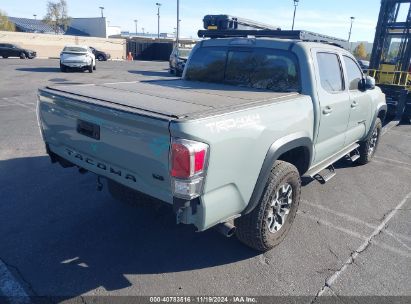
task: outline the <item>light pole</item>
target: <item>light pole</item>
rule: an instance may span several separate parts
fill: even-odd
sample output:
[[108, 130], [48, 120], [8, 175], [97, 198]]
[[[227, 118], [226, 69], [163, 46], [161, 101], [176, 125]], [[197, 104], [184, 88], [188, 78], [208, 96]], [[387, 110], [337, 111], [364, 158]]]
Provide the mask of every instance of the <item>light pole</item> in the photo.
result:
[[103, 18], [104, 17], [103, 13], [104, 7], [100, 6], [99, 8], [101, 11], [101, 17]]
[[35, 14], [33, 14], [34, 19], [37, 20], [36, 17], [38, 16]]
[[177, 20], [176, 37], [176, 46], [178, 50], [179, 45], [180, 31], [180, 21], [179, 16], [180, 6], [180, 2], [181, 1], [177, 0]]
[[355, 17], [350, 17], [350, 28], [348, 38], [348, 42], [350, 42], [351, 35], [352, 31], [352, 27]]
[[292, 26], [292, 30], [294, 30], [295, 19], [297, 6], [298, 6], [299, 0], [293, 0], [294, 2], [294, 10], [293, 19]]
[[162, 4], [160, 3], [156, 3], [156, 5], [158, 9], [157, 15], [158, 17], [158, 38], [160, 38], [160, 8]]
[[138, 21], [136, 18], [134, 21], [135, 25], [135, 30], [137, 36], [138, 30]]

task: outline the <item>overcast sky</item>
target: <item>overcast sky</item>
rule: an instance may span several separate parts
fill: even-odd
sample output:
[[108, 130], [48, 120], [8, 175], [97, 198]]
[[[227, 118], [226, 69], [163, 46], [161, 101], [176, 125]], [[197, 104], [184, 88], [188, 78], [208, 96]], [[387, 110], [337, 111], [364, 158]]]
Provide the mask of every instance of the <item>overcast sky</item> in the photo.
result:
[[[352, 33], [352, 41], [373, 41], [380, 7], [380, 0], [300, 0], [297, 11], [295, 28], [313, 31], [342, 38], [347, 39], [349, 30], [351, 16], [355, 17]], [[202, 28], [202, 17], [207, 14], [228, 14], [255, 20], [279, 26], [283, 29], [291, 29], [294, 0], [261, 0], [257, 1], [229, 0], [180, 0], [181, 28], [182, 37], [196, 37], [197, 30]], [[176, 0], [67, 0], [69, 15], [73, 17], [96, 17], [100, 15], [99, 5], [105, 7], [104, 14], [108, 19], [111, 25], [120, 25], [123, 31], [135, 31], [134, 19], [138, 20], [139, 32], [143, 26], [146, 32], [157, 33], [157, 11], [156, 2], [161, 2], [161, 32], [167, 32], [172, 33], [176, 23]], [[45, 14], [47, 0], [0, 0], [0, 9], [4, 10], [9, 16], [33, 18], [34, 13], [41, 19]]]

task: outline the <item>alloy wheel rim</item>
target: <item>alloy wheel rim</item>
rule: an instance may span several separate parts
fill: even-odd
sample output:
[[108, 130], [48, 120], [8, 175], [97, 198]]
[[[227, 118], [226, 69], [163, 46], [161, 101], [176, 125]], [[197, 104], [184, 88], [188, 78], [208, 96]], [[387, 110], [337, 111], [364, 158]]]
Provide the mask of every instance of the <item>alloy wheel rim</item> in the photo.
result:
[[283, 226], [290, 211], [293, 201], [292, 196], [293, 192], [292, 187], [289, 183], [285, 183], [285, 184], [279, 187], [274, 196], [269, 207], [269, 212], [266, 221], [268, 229], [271, 233], [275, 233], [279, 231]]
[[370, 139], [370, 141], [368, 151], [368, 155], [372, 155], [374, 152], [377, 144], [378, 138], [378, 130], [379, 129], [375, 128]]

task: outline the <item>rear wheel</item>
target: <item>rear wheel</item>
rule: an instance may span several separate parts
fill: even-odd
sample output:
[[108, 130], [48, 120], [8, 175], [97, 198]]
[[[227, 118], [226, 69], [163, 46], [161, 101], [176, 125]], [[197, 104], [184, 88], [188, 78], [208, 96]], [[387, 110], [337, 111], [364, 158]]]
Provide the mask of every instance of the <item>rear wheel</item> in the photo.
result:
[[104, 56], [100, 54], [100, 55], [97, 56], [97, 60], [100, 61], [104, 61], [105, 60]]
[[259, 251], [268, 251], [280, 243], [285, 237], [289, 231], [296, 215], [300, 199], [301, 185], [300, 175], [296, 167], [289, 163], [282, 161], [276, 161], [273, 166], [268, 180], [261, 198], [257, 206], [248, 214], [242, 216], [235, 220], [237, 238], [246, 245]]
[[6, 59], [10, 56], [1, 56], [5, 59]]
[[23, 52], [21, 52], [20, 55], [20, 59], [26, 59], [26, 54]]
[[67, 70], [66, 66], [60, 63], [60, 68], [61, 72], [66, 72]]
[[93, 73], [93, 66], [92, 63], [89, 67], [88, 65], [88, 69], [89, 73]]
[[375, 125], [372, 131], [368, 137], [365, 141], [360, 143], [360, 149], [359, 147], [360, 157], [358, 161], [359, 164], [365, 164], [371, 161], [377, 149], [381, 133], [382, 128], [382, 124], [380, 118], [376, 118]]

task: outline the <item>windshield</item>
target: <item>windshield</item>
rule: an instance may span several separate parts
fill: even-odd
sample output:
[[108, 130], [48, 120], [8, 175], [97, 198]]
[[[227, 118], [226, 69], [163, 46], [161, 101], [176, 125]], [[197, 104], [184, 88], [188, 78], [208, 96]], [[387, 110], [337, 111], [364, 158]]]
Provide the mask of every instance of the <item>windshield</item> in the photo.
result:
[[179, 56], [180, 57], [187, 58], [189, 55], [191, 51], [191, 49], [180, 49], [178, 50]]
[[300, 89], [300, 84], [297, 60], [294, 54], [289, 51], [275, 49], [261, 48], [249, 49], [218, 47], [204, 47], [196, 50], [191, 59], [186, 72], [186, 79], [205, 82], [223, 83], [260, 89], [270, 90], [277, 92], [298, 92]]
[[87, 52], [87, 50], [81, 47], [77, 47], [73, 46], [74, 47], [65, 47], [63, 50], [63, 52]]

